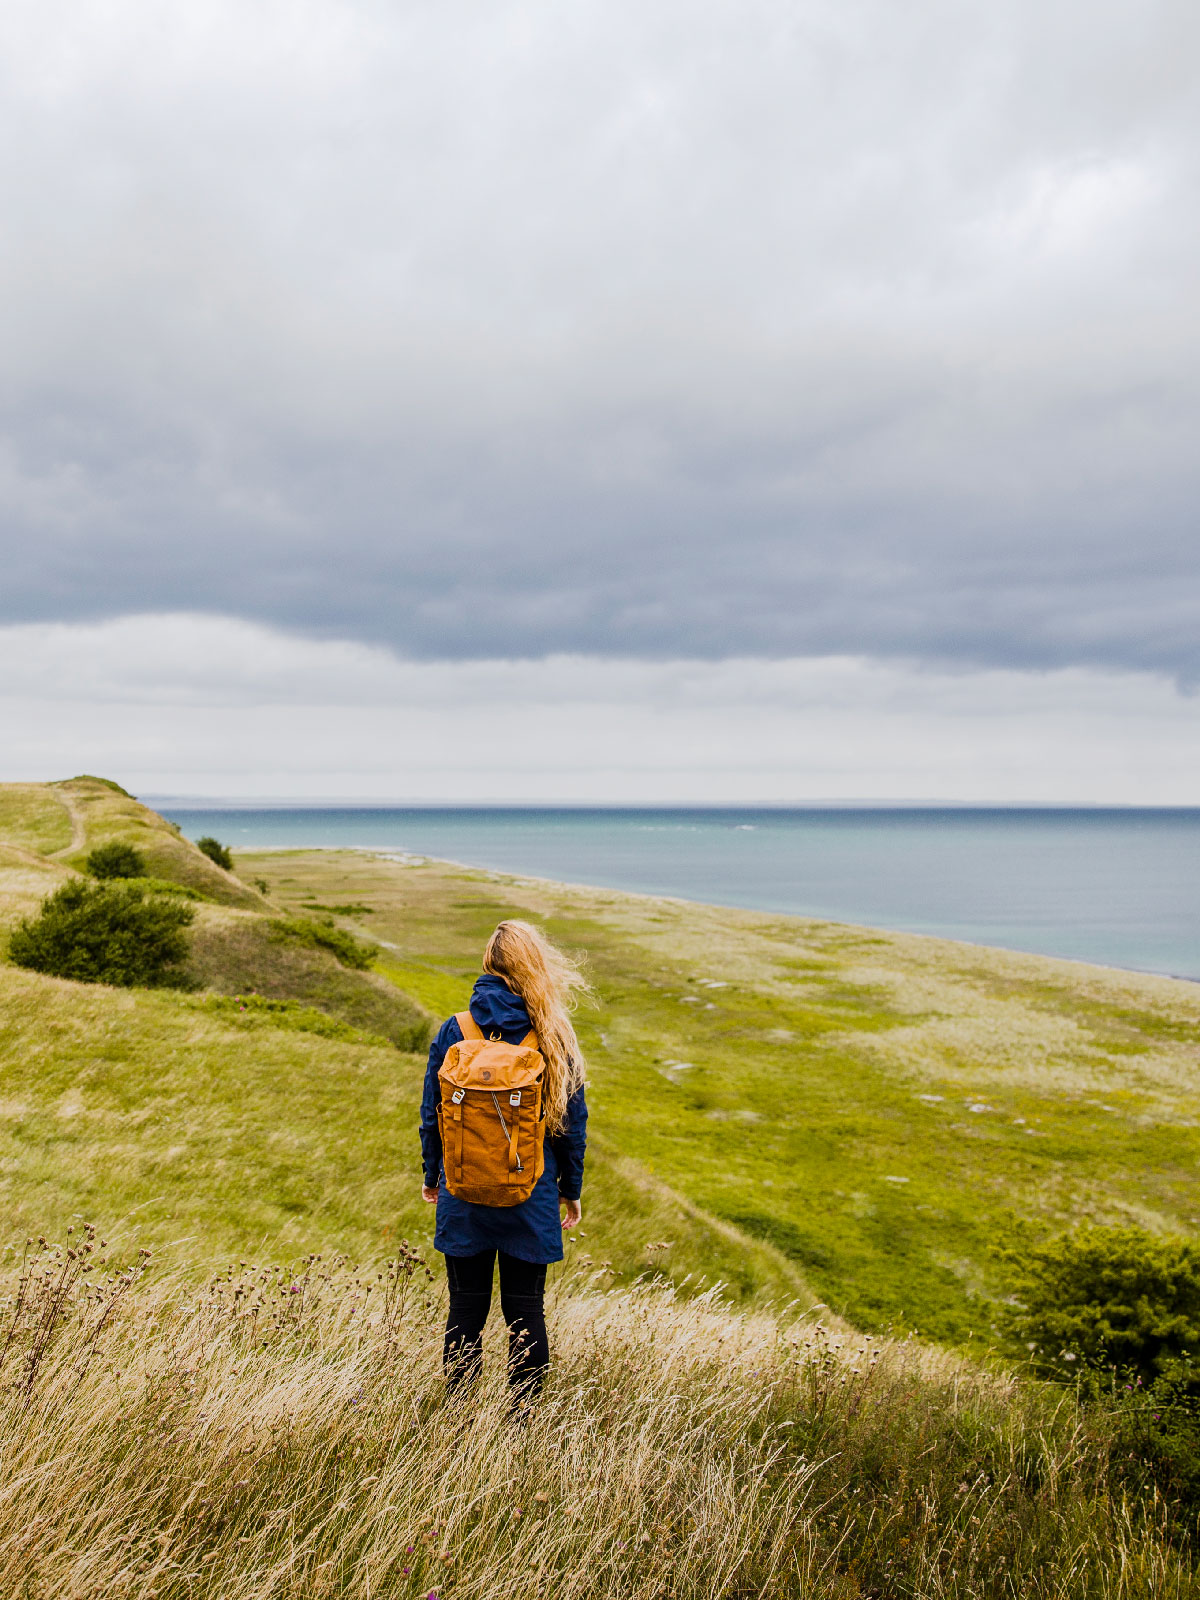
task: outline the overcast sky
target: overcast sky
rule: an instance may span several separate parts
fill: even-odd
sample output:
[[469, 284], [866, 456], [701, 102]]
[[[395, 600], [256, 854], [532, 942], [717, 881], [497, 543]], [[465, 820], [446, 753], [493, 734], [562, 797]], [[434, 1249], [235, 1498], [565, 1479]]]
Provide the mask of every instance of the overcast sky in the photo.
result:
[[[98, 767], [145, 790], [388, 796], [450, 794], [444, 751], [467, 730], [510, 753], [490, 792], [599, 799], [812, 798], [824, 794], [1171, 801], [1200, 799], [1199, 270], [1200, 9], [1166, 0], [908, 0], [377, 0], [10, 0], [0, 15], [0, 192], [6, 245], [0, 257], [0, 778]], [[521, 789], [521, 740], [537, 745], [540, 784]]]

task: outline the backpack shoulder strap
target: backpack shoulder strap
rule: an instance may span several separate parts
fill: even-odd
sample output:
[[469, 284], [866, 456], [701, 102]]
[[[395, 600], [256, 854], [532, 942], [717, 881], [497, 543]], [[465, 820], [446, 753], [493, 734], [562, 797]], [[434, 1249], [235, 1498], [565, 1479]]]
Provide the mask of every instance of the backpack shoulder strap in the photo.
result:
[[535, 1049], [539, 1049], [538, 1039], [535, 1031], [531, 1029], [521, 1041], [521, 1048], [531, 1047]]
[[480, 1040], [484, 1038], [482, 1032], [474, 1020], [469, 1010], [456, 1014], [456, 1019], [462, 1032], [464, 1040]]

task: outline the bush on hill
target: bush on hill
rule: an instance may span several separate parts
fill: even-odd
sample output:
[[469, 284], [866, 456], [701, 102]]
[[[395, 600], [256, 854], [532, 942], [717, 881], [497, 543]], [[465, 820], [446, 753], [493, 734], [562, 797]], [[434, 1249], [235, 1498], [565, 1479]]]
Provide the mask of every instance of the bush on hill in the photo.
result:
[[99, 879], [125, 879], [142, 878], [148, 875], [144, 855], [132, 845], [114, 839], [92, 850], [86, 858], [85, 869], [93, 877]]
[[212, 836], [204, 836], [196, 842], [199, 850], [218, 866], [227, 871], [233, 871], [233, 859], [231, 851]]
[[269, 926], [272, 938], [328, 950], [343, 966], [362, 971], [369, 970], [377, 954], [374, 947], [356, 939], [351, 933], [338, 927], [330, 918], [283, 918], [272, 920]]
[[1018, 1269], [1017, 1296], [1021, 1303], [1008, 1314], [1010, 1331], [1031, 1353], [1035, 1367], [1047, 1376], [1063, 1377], [1083, 1367], [1112, 1367], [1147, 1384], [1175, 1373], [1181, 1360], [1200, 1351], [1200, 1245], [1186, 1239], [1157, 1236], [1135, 1227], [1086, 1227], [1025, 1251], [1007, 1253]]
[[46, 899], [37, 916], [20, 921], [10, 938], [9, 955], [16, 964], [45, 974], [85, 982], [104, 983], [127, 987], [177, 985], [189, 950], [183, 931], [194, 919], [194, 910], [176, 900], [149, 895], [139, 883], [91, 883], [75, 878]]
[[1200, 1331], [1200, 1246], [1191, 1240], [1154, 1235], [1135, 1227], [1087, 1227], [1022, 1253], [1007, 1252], [1022, 1273], [1018, 1288], [1022, 1304], [1008, 1312], [1008, 1328], [1029, 1349], [1034, 1368], [1045, 1376], [1072, 1379], [1082, 1395], [1112, 1412], [1115, 1460], [1123, 1477], [1139, 1492], [1152, 1485], [1185, 1524], [1194, 1525], [1200, 1514]]

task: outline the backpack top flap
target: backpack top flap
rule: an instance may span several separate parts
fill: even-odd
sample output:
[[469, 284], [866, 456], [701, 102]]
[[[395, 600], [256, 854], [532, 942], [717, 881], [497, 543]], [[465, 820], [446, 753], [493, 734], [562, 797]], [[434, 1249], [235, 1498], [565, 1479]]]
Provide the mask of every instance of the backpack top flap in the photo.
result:
[[541, 1078], [546, 1064], [537, 1048], [536, 1034], [531, 1031], [520, 1044], [512, 1045], [498, 1039], [485, 1039], [469, 1012], [456, 1016], [464, 1035], [463, 1042], [450, 1046], [439, 1072], [441, 1080], [458, 1088], [500, 1092], [534, 1086]]

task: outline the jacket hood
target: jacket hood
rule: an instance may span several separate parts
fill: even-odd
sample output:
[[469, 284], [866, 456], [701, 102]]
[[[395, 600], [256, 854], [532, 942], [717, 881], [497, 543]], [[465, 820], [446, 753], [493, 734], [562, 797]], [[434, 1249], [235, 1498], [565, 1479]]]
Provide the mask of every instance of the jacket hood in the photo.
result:
[[500, 977], [485, 973], [475, 983], [469, 1006], [472, 1017], [485, 1035], [490, 1030], [501, 1031], [519, 1029], [527, 1033], [532, 1025], [524, 1001], [512, 992]]

